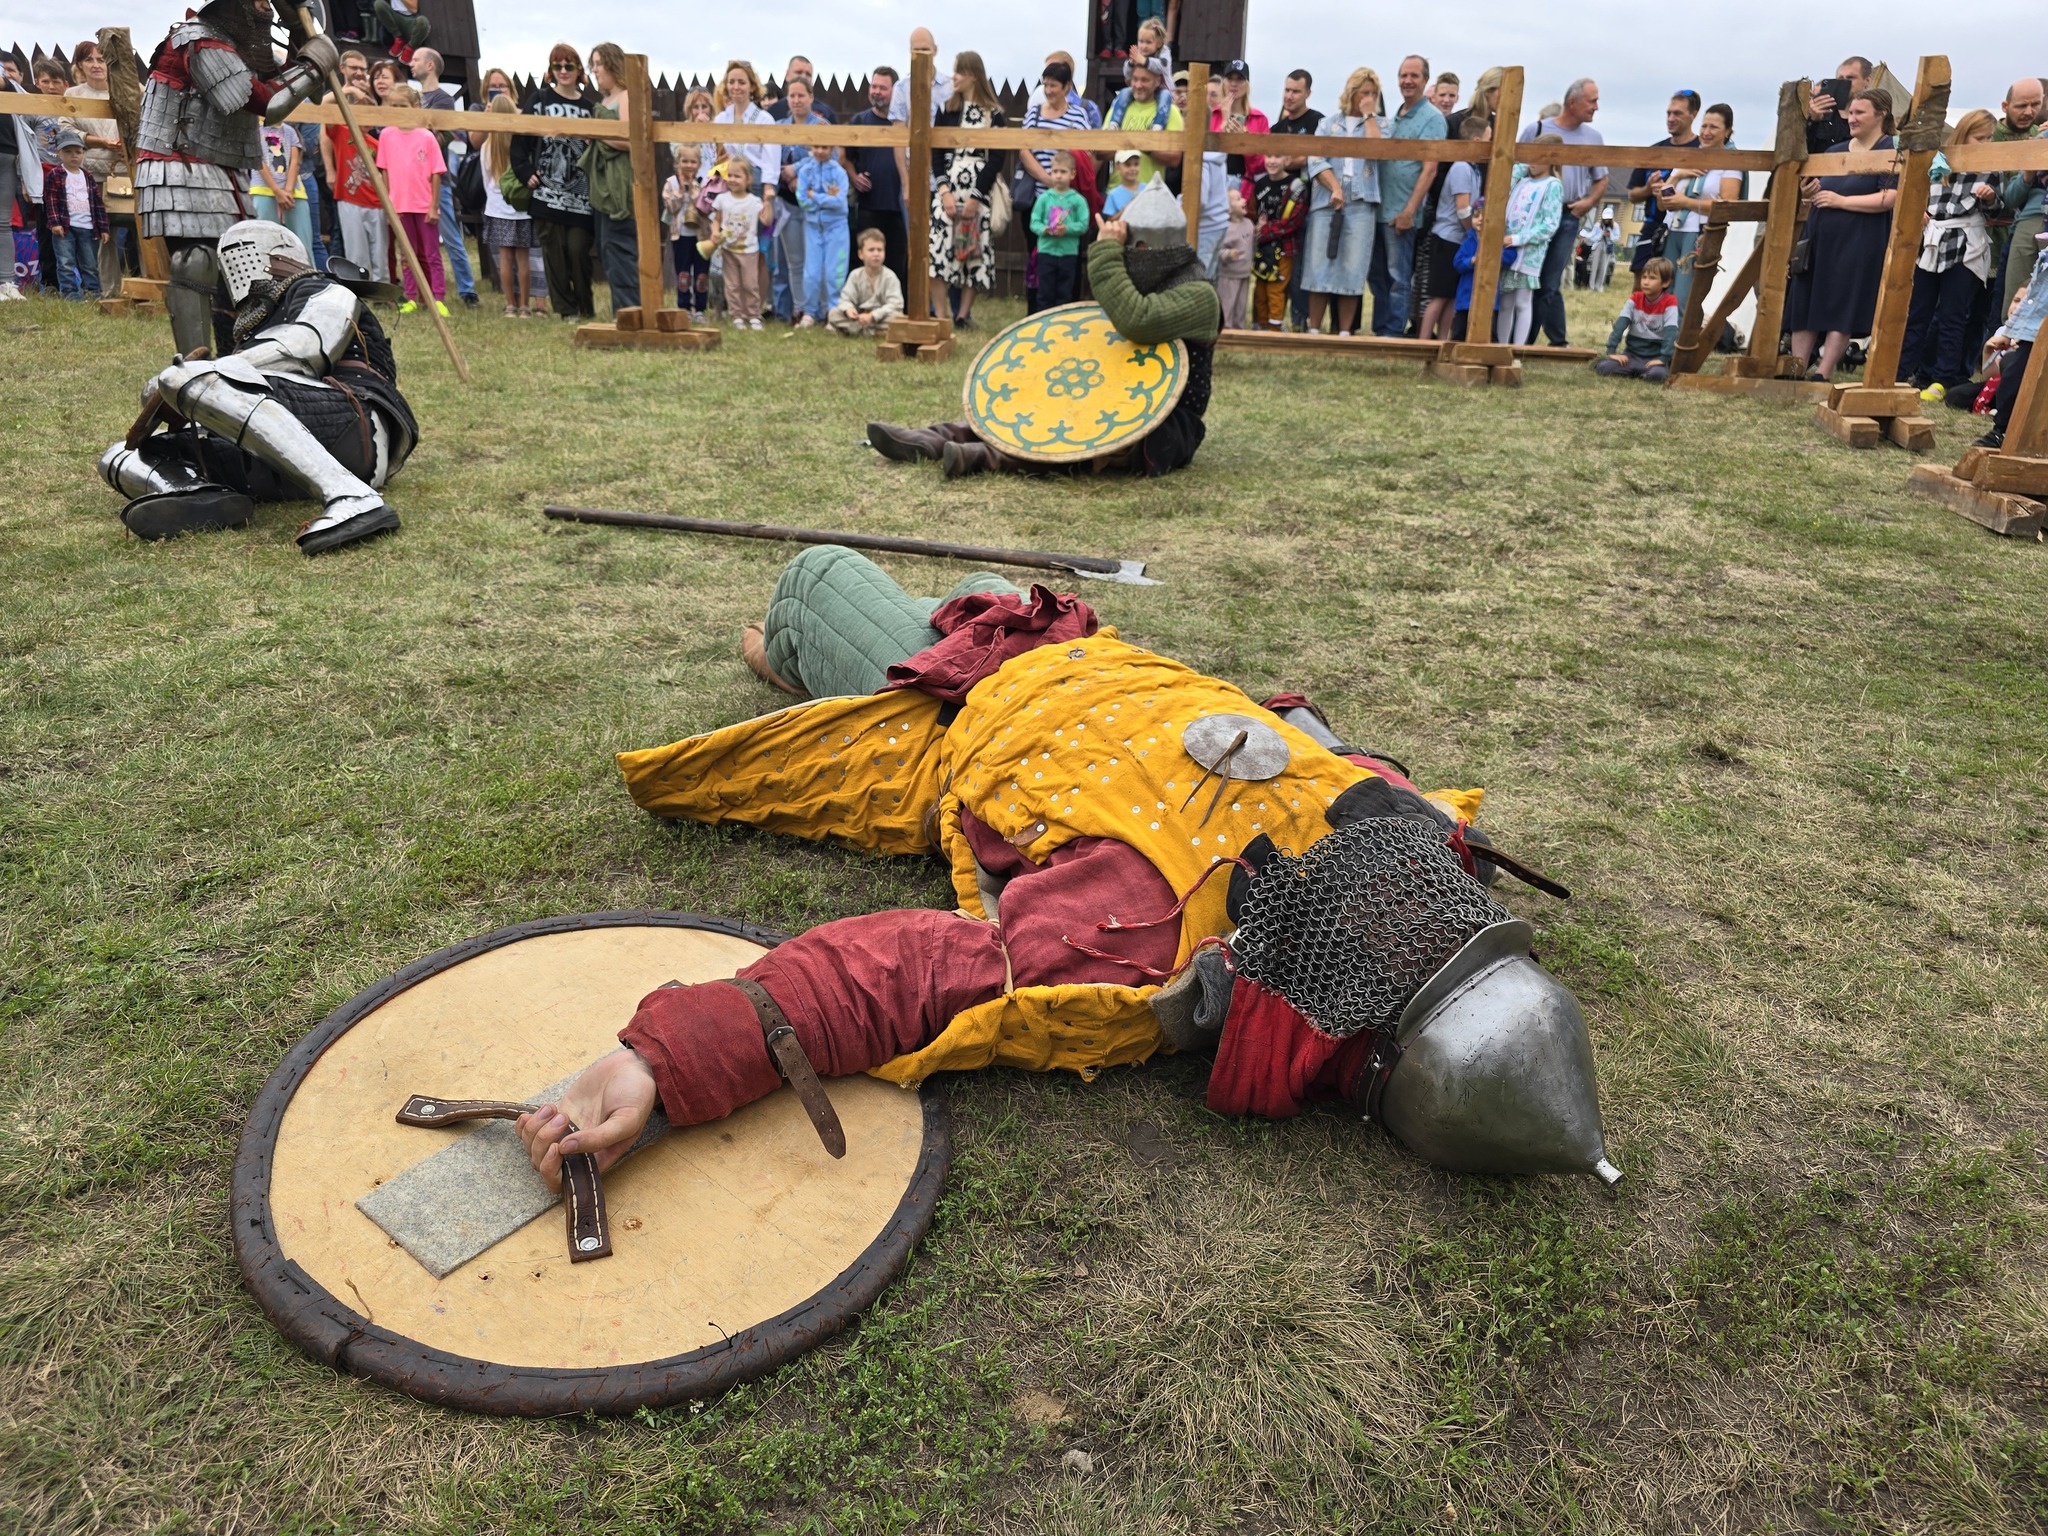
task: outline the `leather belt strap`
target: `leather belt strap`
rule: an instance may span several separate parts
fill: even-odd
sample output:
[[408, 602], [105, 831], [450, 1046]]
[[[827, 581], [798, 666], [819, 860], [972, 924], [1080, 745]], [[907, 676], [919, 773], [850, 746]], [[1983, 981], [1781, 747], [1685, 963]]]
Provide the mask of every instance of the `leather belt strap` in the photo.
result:
[[796, 1093], [827, 1151], [835, 1158], [843, 1158], [846, 1150], [844, 1131], [835, 1110], [785, 1014], [760, 984], [748, 978], [734, 977], [730, 984], [739, 989], [751, 1002], [763, 1032], [765, 1044], [780, 1073]]
[[[613, 1252], [600, 1174], [593, 1154], [567, 1154], [562, 1159], [562, 1181], [570, 1262], [579, 1263], [610, 1256]], [[517, 1119], [537, 1106], [505, 1101], [447, 1099], [415, 1094], [397, 1112], [398, 1123], [421, 1128], [439, 1128], [485, 1119]]]

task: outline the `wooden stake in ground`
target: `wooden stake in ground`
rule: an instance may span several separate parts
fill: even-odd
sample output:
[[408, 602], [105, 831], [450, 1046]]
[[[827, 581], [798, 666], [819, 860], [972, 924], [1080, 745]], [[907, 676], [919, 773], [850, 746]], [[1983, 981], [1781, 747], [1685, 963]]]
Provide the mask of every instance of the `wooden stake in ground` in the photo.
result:
[[1184, 114], [1181, 169], [1187, 237], [1190, 246], [1198, 246], [1201, 212], [1204, 153], [1210, 120], [1207, 92], [1209, 65], [1197, 62], [1189, 66], [1188, 106]]
[[929, 248], [931, 195], [931, 87], [935, 57], [930, 50], [914, 50], [911, 57], [908, 90], [908, 142], [904, 191], [908, 241], [906, 317], [921, 321], [932, 315]]
[[653, 104], [647, 55], [634, 53], [625, 55], [625, 84], [628, 100], [627, 136], [634, 181], [633, 199], [641, 307], [644, 314], [653, 314], [665, 306], [665, 289], [661, 256], [662, 231], [652, 126]]
[[[329, 91], [351, 136], [362, 168], [370, 181], [399, 250], [406, 263], [422, 301], [421, 306], [432, 320], [461, 382], [470, 383], [470, 375], [430, 289], [425, 272], [391, 202], [385, 179], [376, 165], [374, 153], [343, 94], [343, 82], [337, 70], [325, 72]], [[300, 23], [309, 36], [321, 34], [319, 24], [308, 8], [299, 7]]]
[[1467, 340], [1486, 344], [1494, 341], [1494, 307], [1497, 296], [1505, 237], [1507, 207], [1512, 186], [1518, 120], [1524, 89], [1524, 71], [1519, 65], [1504, 69], [1493, 125], [1484, 202], [1476, 251], [1470, 309], [1468, 313]]
[[1920, 58], [1911, 113], [1898, 129], [1903, 161], [1863, 382], [1866, 387], [1881, 387], [1896, 384], [1930, 191], [1929, 169], [1941, 140], [1950, 83], [1950, 64], [1946, 55]]
[[1801, 79], [1781, 85], [1765, 226], [1761, 237], [1756, 306], [1752, 334], [1745, 359], [1731, 360], [1728, 371], [1761, 378], [1777, 377], [1781, 369], [1779, 349], [1791, 255], [1799, 232], [1800, 188], [1799, 162], [1804, 158], [1806, 146], [1805, 104], [1811, 87]]

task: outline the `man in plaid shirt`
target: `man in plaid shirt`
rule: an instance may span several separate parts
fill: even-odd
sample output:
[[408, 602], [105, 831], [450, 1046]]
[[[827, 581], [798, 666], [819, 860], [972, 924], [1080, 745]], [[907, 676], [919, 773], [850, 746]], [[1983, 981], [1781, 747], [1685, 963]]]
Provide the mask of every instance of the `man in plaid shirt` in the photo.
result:
[[45, 168], [45, 210], [57, 268], [61, 298], [81, 301], [99, 294], [98, 248], [111, 234], [99, 181], [84, 165], [84, 140], [76, 129], [66, 127], [57, 136], [58, 165]]

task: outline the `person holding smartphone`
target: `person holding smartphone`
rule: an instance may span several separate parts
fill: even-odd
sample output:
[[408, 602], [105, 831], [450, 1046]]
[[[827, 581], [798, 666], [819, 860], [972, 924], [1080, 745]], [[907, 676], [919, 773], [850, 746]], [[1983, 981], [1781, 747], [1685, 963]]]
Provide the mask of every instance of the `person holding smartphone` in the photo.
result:
[[1854, 94], [1871, 87], [1875, 66], [1863, 56], [1851, 56], [1841, 61], [1834, 78], [1818, 81], [1811, 86], [1805, 113], [1808, 117], [1807, 144], [1809, 154], [1826, 152], [1847, 141], [1852, 136], [1846, 113]]

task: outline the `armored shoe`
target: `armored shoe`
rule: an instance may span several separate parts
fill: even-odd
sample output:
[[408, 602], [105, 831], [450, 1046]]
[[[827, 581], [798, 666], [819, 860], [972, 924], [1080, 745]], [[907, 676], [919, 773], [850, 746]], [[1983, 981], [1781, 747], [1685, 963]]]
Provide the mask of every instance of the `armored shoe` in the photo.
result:
[[129, 502], [120, 515], [125, 526], [138, 537], [150, 541], [160, 541], [191, 533], [215, 531], [245, 525], [253, 514], [253, 501], [246, 495], [221, 486], [203, 484], [180, 490], [161, 492], [139, 497]]
[[934, 430], [899, 427], [872, 421], [867, 428], [867, 441], [883, 458], [906, 463], [940, 459], [946, 441]]
[[804, 690], [793, 685], [775, 673], [768, 661], [765, 643], [765, 625], [757, 620], [743, 627], [740, 649], [743, 661], [758, 678], [776, 688], [799, 697], [807, 696]]
[[305, 554], [312, 556], [400, 528], [399, 516], [387, 505], [379, 501], [366, 509], [342, 508], [311, 521], [300, 529], [295, 541]]

